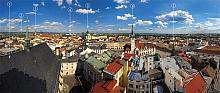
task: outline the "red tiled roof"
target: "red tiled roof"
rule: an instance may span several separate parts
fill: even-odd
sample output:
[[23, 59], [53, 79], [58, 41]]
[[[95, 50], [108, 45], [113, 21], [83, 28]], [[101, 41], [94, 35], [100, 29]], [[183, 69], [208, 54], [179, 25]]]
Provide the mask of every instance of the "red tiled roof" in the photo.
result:
[[124, 58], [127, 58], [128, 59], [132, 57], [135, 57], [135, 54], [125, 53], [124, 54]]
[[94, 85], [92, 91], [92, 93], [106, 93], [111, 92], [114, 88], [117, 82], [116, 80], [110, 80], [104, 79]]
[[40, 37], [51, 37], [52, 39], [53, 35], [49, 34], [41, 34]]
[[188, 56], [182, 52], [180, 52], [179, 55], [180, 56], [186, 61], [189, 62], [190, 60], [189, 56]]
[[200, 49], [196, 49], [195, 52], [205, 53], [210, 54], [215, 54], [220, 55], [220, 47], [218, 46], [206, 46]]
[[118, 58], [115, 60], [106, 67], [105, 71], [106, 71], [114, 75], [115, 74], [124, 66], [120, 64], [119, 65], [120, 58]]
[[200, 73], [197, 73], [191, 81], [186, 84], [185, 89], [186, 90], [185, 93], [205, 93], [206, 87], [207, 86], [205, 81]]
[[113, 89], [115, 90], [113, 90], [109, 93], [123, 93], [121, 91], [125, 90], [124, 89], [124, 88], [120, 86], [117, 86]]
[[136, 42], [135, 44], [136, 48], [141, 49], [143, 49], [145, 47], [145, 43]]
[[[135, 47], [139, 49], [143, 49], [146, 45], [147, 48], [154, 48], [156, 47], [152, 44], [147, 44], [143, 42], [135, 42]], [[131, 46], [131, 43], [127, 43], [126, 46]], [[126, 49], [124, 50], [129, 50], [130, 47], [126, 47]], [[127, 49], [127, 48], [128, 48], [129, 49]]]
[[128, 61], [128, 66], [131, 67], [132, 63], [133, 62]]

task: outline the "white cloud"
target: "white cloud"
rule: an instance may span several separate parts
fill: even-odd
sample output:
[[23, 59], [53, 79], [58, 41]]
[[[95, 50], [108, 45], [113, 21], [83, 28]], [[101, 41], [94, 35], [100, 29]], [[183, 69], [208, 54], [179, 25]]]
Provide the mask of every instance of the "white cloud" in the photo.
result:
[[33, 4], [33, 6], [38, 7], [40, 5], [38, 4]]
[[98, 19], [97, 21], [96, 19], [95, 23], [99, 23]]
[[111, 7], [107, 6], [109, 7], [104, 8], [107, 10], [111, 9]]
[[141, 3], [148, 3], [150, 1], [148, 0], [140, 0]]
[[76, 12], [82, 14], [93, 14], [97, 12], [91, 9], [86, 10], [88, 9], [77, 9]]
[[[65, 1], [68, 5], [72, 5], [73, 4], [73, 0], [52, 0], [57, 3], [58, 6], [64, 5], [63, 4]], [[80, 6], [78, 1], [76, 0], [75, 1], [76, 3], [73, 5], [77, 4], [75, 5]]]
[[141, 26], [146, 25], [150, 25], [154, 23], [150, 21], [137, 20], [139, 21], [136, 22], [134, 23]]
[[73, 5], [80, 7], [82, 6], [78, 3], [76, 3]]
[[[128, 26], [132, 26], [132, 24], [128, 24]], [[133, 26], [136, 26], [136, 24], [133, 24]]]
[[154, 22], [154, 23], [160, 26], [157, 27], [162, 28], [167, 28], [166, 24], [167, 26], [168, 24], [168, 23], [160, 21], [158, 21]]
[[119, 16], [115, 17], [119, 20], [128, 20], [126, 19], [131, 18], [135, 19], [137, 18], [133, 16], [135, 15], [131, 15], [130, 13], [126, 13], [128, 14], [125, 14], [121, 16]]
[[125, 3], [129, 3], [129, 1], [127, 0], [112, 0], [115, 2], [121, 4]]
[[72, 21], [71, 23], [76, 23], [76, 21]]
[[169, 22], [173, 22], [173, 18], [174, 16], [174, 21], [181, 23], [188, 24], [192, 24], [192, 23], [194, 20], [192, 16], [191, 14], [190, 16], [190, 13], [186, 11], [178, 10], [177, 11], [173, 11], [169, 13], [163, 15], [157, 16], [156, 15], [156, 19], [160, 20], [161, 21]]
[[198, 29], [202, 29], [215, 30], [220, 30], [220, 18], [208, 18], [207, 21], [198, 23], [197, 24], [196, 23], [194, 27]]
[[58, 22], [49, 22], [47, 21], [43, 23], [39, 26], [39, 28], [46, 29], [63, 29], [64, 27], [64, 25], [62, 23]]
[[34, 12], [28, 12], [24, 14], [28, 15], [34, 15], [36, 13]]
[[120, 20], [127, 20], [129, 18], [122, 16], [117, 16], [117, 19]]
[[57, 6], [61, 6], [63, 4], [63, 0], [52, 0], [54, 1], [59, 5]]
[[71, 5], [73, 1], [71, 0], [66, 0], [67, 4]]
[[60, 7], [63, 9], [64, 9], [67, 7], [65, 6]]
[[81, 7], [80, 2], [79, 4], [78, 0], [75, 0], [75, 4], [73, 5], [80, 7]]
[[127, 5], [119, 5], [114, 8], [118, 9], [127, 8]]
[[130, 31], [132, 29], [122, 28], [117, 29], [120, 31]]
[[8, 19], [2, 19], [1, 21], [0, 19], [0, 23], [7, 23], [8, 21]]
[[41, 2], [41, 5], [44, 6], [45, 6], [45, 2]]
[[0, 23], [9, 23], [9, 21], [13, 24], [14, 23], [18, 23], [22, 22], [22, 19], [9, 19], [11, 20], [7, 19], [2, 19], [1, 21], [0, 19]]

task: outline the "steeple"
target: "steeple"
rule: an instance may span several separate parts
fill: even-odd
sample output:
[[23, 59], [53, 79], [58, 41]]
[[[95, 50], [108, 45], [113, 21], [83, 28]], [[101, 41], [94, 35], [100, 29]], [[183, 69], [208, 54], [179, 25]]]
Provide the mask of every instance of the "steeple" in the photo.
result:
[[132, 36], [134, 36], [133, 25], [132, 23], [131, 35]]
[[134, 54], [135, 54], [135, 47], [136, 49], [135, 44], [135, 36], [133, 27], [133, 23], [132, 25], [131, 32], [131, 37], [130, 35], [131, 41], [131, 53]]
[[25, 50], [28, 50], [29, 52], [30, 44], [29, 33], [29, 29], [27, 25], [26, 27], [26, 31], [25, 44]]

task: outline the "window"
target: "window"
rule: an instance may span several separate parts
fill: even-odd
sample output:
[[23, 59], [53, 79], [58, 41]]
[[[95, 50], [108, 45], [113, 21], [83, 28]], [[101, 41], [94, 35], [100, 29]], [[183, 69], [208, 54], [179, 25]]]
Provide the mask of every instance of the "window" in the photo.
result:
[[133, 88], [133, 84], [129, 84], [129, 87], [132, 88]]
[[129, 89], [128, 92], [129, 93], [133, 93], [133, 90]]
[[139, 85], [136, 85], [137, 90], [139, 87]]
[[143, 90], [145, 86], [143, 84], [142, 88], [143, 86]]

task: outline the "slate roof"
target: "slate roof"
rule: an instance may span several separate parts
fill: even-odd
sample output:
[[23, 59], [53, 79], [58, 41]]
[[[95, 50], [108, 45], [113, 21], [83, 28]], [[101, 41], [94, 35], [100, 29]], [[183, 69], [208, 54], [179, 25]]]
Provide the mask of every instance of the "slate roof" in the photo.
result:
[[[46, 82], [46, 87], [47, 93], [53, 93], [57, 91], [57, 85], [60, 67], [60, 64], [56, 57], [51, 50], [47, 45], [48, 44], [43, 43], [33, 47], [31, 47], [29, 51], [24, 50], [16, 53], [11, 54], [11, 58], [9, 59], [8, 55], [4, 56], [0, 56], [0, 75], [10, 71], [10, 70], [14, 69], [18, 69], [18, 71], [20, 71], [30, 76], [41, 80], [45, 80]], [[18, 83], [17, 86], [23, 86]], [[18, 77], [15, 77], [11, 79], [15, 79]], [[40, 86], [34, 86], [37, 87], [42, 87]], [[7, 84], [4, 85], [7, 86]], [[28, 82], [27, 80], [26, 82]], [[24, 91], [25, 93], [25, 90]]]

